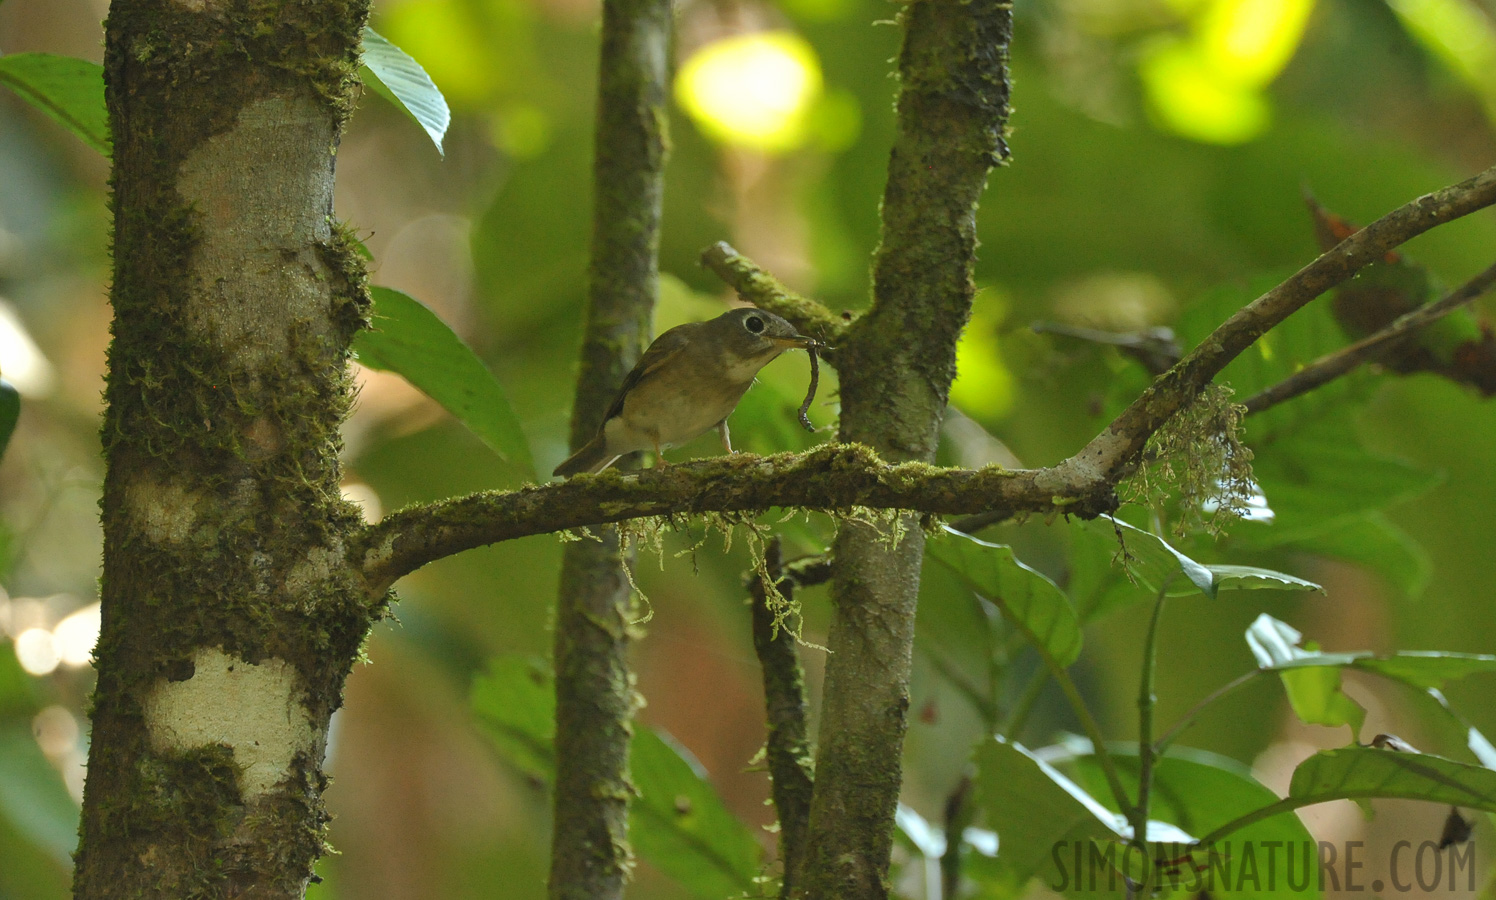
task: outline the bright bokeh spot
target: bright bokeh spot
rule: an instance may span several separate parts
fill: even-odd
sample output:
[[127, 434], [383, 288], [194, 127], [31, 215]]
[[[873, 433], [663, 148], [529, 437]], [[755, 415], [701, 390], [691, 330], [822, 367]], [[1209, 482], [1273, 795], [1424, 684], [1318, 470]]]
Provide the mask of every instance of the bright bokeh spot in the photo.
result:
[[1013, 377], [1003, 361], [998, 335], [998, 328], [1004, 312], [1004, 305], [983, 293], [976, 298], [973, 314], [957, 346], [957, 376], [950, 390], [950, 401], [963, 412], [978, 420], [991, 420], [999, 418], [1011, 409], [1013, 402]]
[[822, 77], [816, 53], [806, 41], [788, 30], [735, 35], [705, 45], [683, 63], [675, 82], [675, 97], [703, 132], [723, 143], [766, 151], [786, 151], [800, 146], [805, 140], [807, 114], [822, 93]]
[[1309, 15], [1313, 8], [1313, 0], [1217, 0], [1206, 9], [1200, 24], [1199, 39], [1206, 56], [1224, 79], [1256, 86], [1265, 85], [1278, 75], [1292, 57], [1302, 38]]
[[1140, 71], [1151, 109], [1161, 124], [1177, 134], [1201, 142], [1228, 145], [1244, 143], [1264, 131], [1271, 119], [1267, 101], [1258, 88], [1221, 78], [1193, 44], [1176, 43], [1159, 47], [1142, 61]]
[[53, 672], [60, 663], [61, 659], [54, 644], [52, 633], [44, 628], [29, 628], [15, 637], [14, 649], [18, 662], [27, 673], [36, 676], [44, 676]]
[[99, 636], [101, 625], [100, 603], [93, 603], [71, 614], [58, 623], [52, 633], [53, 644], [62, 664], [76, 668], [88, 665]]
[[1271, 121], [1271, 108], [1263, 89], [1282, 72], [1301, 42], [1315, 0], [1213, 0], [1198, 7], [1190, 38], [1163, 39], [1140, 62], [1140, 73], [1151, 110], [1161, 125], [1183, 136], [1206, 143], [1241, 144], [1261, 134]]

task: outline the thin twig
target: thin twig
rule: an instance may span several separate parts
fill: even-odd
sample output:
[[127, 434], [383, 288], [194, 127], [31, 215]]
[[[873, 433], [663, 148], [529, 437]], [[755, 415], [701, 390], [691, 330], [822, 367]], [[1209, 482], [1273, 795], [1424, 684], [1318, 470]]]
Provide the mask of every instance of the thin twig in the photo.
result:
[[[772, 797], [780, 823], [779, 850], [783, 876], [780, 898], [790, 898], [805, 843], [813, 784], [813, 770], [807, 723], [808, 709], [803, 673], [794, 636], [784, 627], [774, 628], [775, 616], [768, 603], [770, 592], [763, 578], [756, 575], [750, 580], [753, 643], [761, 665], [768, 729], [765, 754], [771, 779]], [[786, 603], [793, 599], [794, 583], [782, 577], [781, 541], [777, 535], [765, 545], [764, 566]]]
[[1287, 378], [1247, 399], [1244, 404], [1249, 414], [1261, 412], [1308, 392], [1348, 373], [1362, 364], [1375, 361], [1397, 340], [1411, 337], [1414, 333], [1480, 297], [1496, 282], [1496, 263], [1439, 300], [1410, 311], [1379, 331], [1357, 342], [1321, 357]]
[[[787, 319], [802, 332], [824, 343], [836, 344], [852, 316], [839, 316], [822, 305], [791, 290], [766, 271], [725, 242], [719, 241], [702, 252], [701, 262], [725, 283], [736, 290], [740, 299]], [[835, 349], [822, 347], [822, 353], [830, 363], [835, 361]]]
[[[1153, 715], [1156, 703], [1154, 687], [1158, 630], [1166, 600], [1168, 587], [1173, 578], [1165, 578], [1159, 589], [1153, 608], [1143, 647], [1138, 699], [1139, 731], [1138, 741], [1139, 761], [1139, 776], [1138, 797], [1131, 816], [1133, 828], [1132, 844], [1147, 856], [1147, 827], [1149, 818], [1154, 759], [1152, 741]], [[1151, 870], [1145, 870], [1144, 882], [1140, 887], [1140, 892], [1146, 891]]]
[[1245, 685], [1268, 670], [1255, 668], [1244, 673], [1216, 690], [1200, 701], [1186, 713], [1163, 735], [1153, 745], [1154, 755], [1162, 755], [1179, 735], [1194, 723], [1201, 712], [1224, 697]]

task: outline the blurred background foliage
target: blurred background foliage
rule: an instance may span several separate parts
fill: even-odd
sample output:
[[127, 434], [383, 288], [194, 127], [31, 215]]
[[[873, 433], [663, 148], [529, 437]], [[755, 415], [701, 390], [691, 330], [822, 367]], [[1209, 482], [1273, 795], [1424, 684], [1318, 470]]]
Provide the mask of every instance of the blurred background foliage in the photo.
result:
[[[1035, 321], [1124, 332], [1169, 325], [1187, 348], [1260, 288], [1312, 258], [1317, 249], [1303, 191], [1357, 222], [1490, 165], [1496, 145], [1496, 3], [1471, 0], [1016, 0], [1011, 166], [994, 173], [981, 212], [977, 308], [963, 345], [943, 454], [949, 463], [1049, 465], [1072, 453], [1147, 381], [1141, 365], [1115, 348], [1029, 328]], [[453, 106], [444, 159], [397, 109], [368, 92], [341, 146], [336, 210], [365, 236], [379, 282], [423, 300], [475, 348], [508, 392], [542, 472], [563, 458], [585, 281], [597, 10], [595, 0], [379, 0], [372, 25], [423, 64]], [[51, 120], [0, 92], [0, 371], [22, 394], [21, 420], [0, 472], [0, 898], [64, 897], [87, 739], [88, 650], [97, 627], [99, 453], [96, 431], [109, 318], [105, 160]], [[1496, 521], [1496, 413], [1476, 394], [1438, 378], [1362, 376], [1252, 421], [1248, 433], [1274, 523], [1242, 522], [1221, 543], [1191, 542], [1202, 558], [1269, 565], [1325, 584], [1326, 596], [1258, 591], [1176, 601], [1163, 621], [1158, 680], [1162, 723], [1253, 664], [1242, 632], [1264, 610], [1330, 649], [1493, 651], [1496, 633], [1490, 589]], [[722, 310], [724, 290], [695, 263], [700, 249], [721, 238], [832, 308], [863, 307], [892, 124], [898, 7], [880, 0], [682, 1], [657, 331]], [[547, 656], [560, 544], [542, 536], [463, 554], [403, 580], [395, 620], [377, 628], [335, 723], [329, 757], [333, 847], [311, 895], [322, 898], [543, 897], [549, 804], [534, 774], [494, 751], [469, 712], [470, 685], [496, 655]], [[754, 759], [765, 729], [741, 576], [750, 564], [741, 540], [725, 551], [692, 525], [640, 561], [637, 579], [656, 611], [635, 651], [644, 722], [661, 727], [700, 761], [729, 808], [771, 847], [766, 776]], [[960, 580], [931, 565], [923, 586], [904, 801], [937, 823], [975, 743], [1028, 680], [1036, 661], [992, 632]], [[516, 484], [517, 474], [398, 375], [365, 370], [358, 406], [346, 428], [347, 490], [372, 517], [409, 503]], [[1075, 677], [1111, 737], [1133, 735], [1138, 648], [1147, 617], [1086, 574], [1099, 549], [1067, 523], [1032, 521], [988, 532], [1095, 608]], [[1190, 730], [1186, 743], [1240, 760], [1280, 792], [1294, 764], [1318, 748], [1345, 744], [1345, 731], [1297, 724], [1276, 686], [1261, 680]], [[835, 418], [833, 376], [823, 381], [813, 437], [792, 421], [808, 373], [801, 355], [771, 365], [732, 420], [739, 448], [766, 453], [825, 439]], [[105, 0], [6, 0], [0, 7], [0, 52], [43, 51], [99, 59]], [[1319, 303], [1224, 375], [1241, 397], [1345, 339]], [[1387, 802], [1372, 822], [1342, 802], [1304, 813], [1315, 837], [1380, 845], [1437, 833], [1444, 809]], [[1461, 739], [1405, 690], [1347, 675], [1347, 690], [1368, 709], [1367, 726], [1455, 756]], [[1491, 263], [1496, 220], [1484, 213], [1414, 240], [1406, 252], [1452, 285]], [[1043, 690], [1019, 738], [1036, 747], [1077, 725], [1053, 687]], [[1496, 731], [1491, 675], [1451, 684], [1449, 698], [1486, 731]], [[831, 526], [817, 517], [784, 523], [791, 556], [823, 550]], [[646, 864], [632, 895], [656, 899], [691, 896]], [[804, 591], [807, 640], [822, 638], [829, 616], [823, 589]], [[900, 891], [923, 898], [919, 867], [899, 867]], [[814, 694], [823, 656], [804, 651]], [[720, 452], [706, 439], [678, 457]]]

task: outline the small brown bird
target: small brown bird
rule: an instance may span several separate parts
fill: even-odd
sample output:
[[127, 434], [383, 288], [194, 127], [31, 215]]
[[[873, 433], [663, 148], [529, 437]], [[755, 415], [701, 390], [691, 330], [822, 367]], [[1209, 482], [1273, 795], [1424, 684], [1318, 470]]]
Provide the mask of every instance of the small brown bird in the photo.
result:
[[732, 452], [726, 419], [755, 379], [757, 372], [787, 349], [814, 347], [815, 340], [799, 334], [787, 320], [755, 308], [738, 308], [706, 322], [680, 325], [663, 333], [652, 343], [623, 382], [596, 436], [553, 470], [556, 476], [601, 472], [626, 453], [647, 449], [658, 451], [690, 441], [716, 426], [726, 449]]

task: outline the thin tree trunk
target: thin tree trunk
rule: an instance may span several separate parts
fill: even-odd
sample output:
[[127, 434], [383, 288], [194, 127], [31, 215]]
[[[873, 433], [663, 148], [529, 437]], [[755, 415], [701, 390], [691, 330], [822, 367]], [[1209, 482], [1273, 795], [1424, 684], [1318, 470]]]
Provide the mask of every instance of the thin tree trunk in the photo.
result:
[[106, 27], [107, 98], [114, 139], [114, 324], [106, 394], [103, 609], [89, 766], [74, 889], [78, 898], [300, 897], [323, 848], [322, 763], [330, 714], [340, 704], [343, 681], [374, 613], [343, 560], [344, 537], [359, 525], [356, 511], [339, 498], [338, 427], [349, 406], [347, 346], [367, 314], [364, 274], [351, 241], [332, 220], [333, 155], [354, 96], [364, 2], [293, 3], [114, 0]]
[[[594, 436], [617, 388], [637, 360], [650, 329], [657, 288], [657, 261], [666, 149], [666, 84], [671, 22], [670, 0], [608, 0], [604, 3], [594, 170], [595, 202], [588, 307], [571, 436], [574, 450]], [[627, 838], [628, 806], [634, 790], [627, 773], [632, 716], [637, 700], [628, 660], [631, 602], [617, 530], [598, 528], [602, 540], [570, 543], [564, 551], [555, 639], [557, 717], [555, 742], [557, 761], [550, 895], [557, 900], [610, 900], [621, 897], [634, 863]]]
[[[917, 0], [901, 12], [906, 32], [899, 63], [898, 131], [882, 206], [882, 241], [874, 260], [874, 306], [840, 342], [838, 364], [842, 398], [841, 441], [868, 443], [889, 461], [933, 461], [954, 367], [955, 345], [971, 311], [976, 209], [989, 169], [1003, 158], [1008, 92], [1006, 58], [1011, 28], [1011, 4], [997, 0]], [[808, 848], [798, 891], [809, 898], [877, 898], [888, 896], [886, 876], [901, 775], [915, 612], [924, 537], [917, 515], [900, 514], [897, 526], [844, 525], [834, 545], [832, 597], [836, 613], [830, 634]]]

